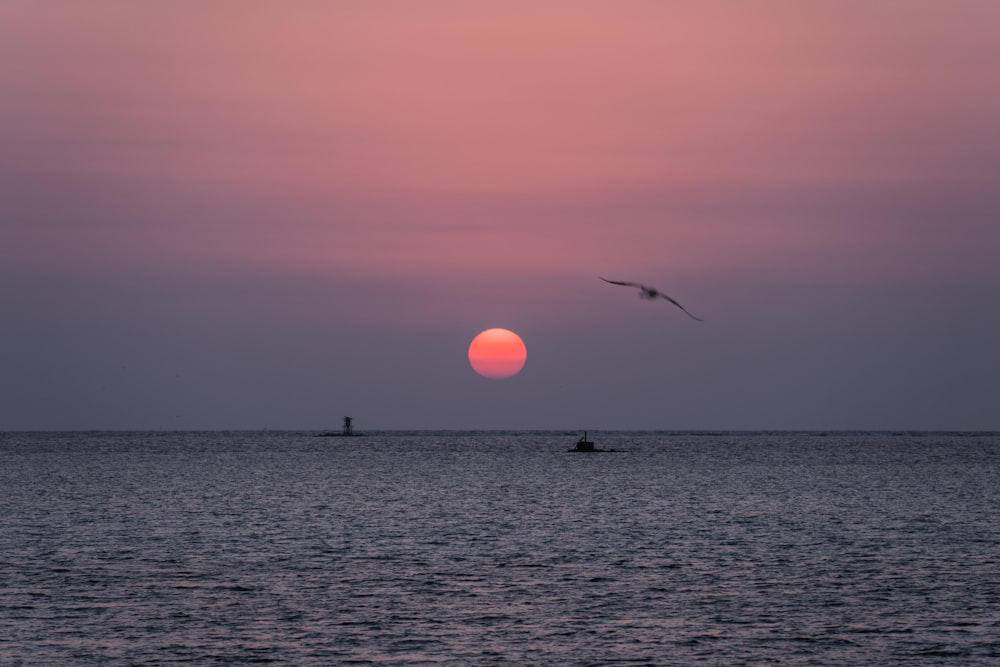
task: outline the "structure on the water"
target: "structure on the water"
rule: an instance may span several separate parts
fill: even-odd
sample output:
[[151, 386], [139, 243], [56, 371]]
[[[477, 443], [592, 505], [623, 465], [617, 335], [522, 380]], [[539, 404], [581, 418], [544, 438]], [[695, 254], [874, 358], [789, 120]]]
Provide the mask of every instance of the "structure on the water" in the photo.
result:
[[355, 433], [353, 429], [353, 419], [349, 416], [345, 416], [342, 432], [326, 432], [318, 434], [321, 437], [335, 437], [337, 436], [350, 437], [364, 434]]
[[594, 443], [588, 440], [587, 439], [587, 433], [585, 430], [584, 436], [577, 442], [576, 447], [573, 451], [584, 452], [591, 452], [595, 451]]
[[603, 452], [615, 452], [620, 450], [610, 449], [605, 449], [595, 448], [594, 442], [587, 440], [587, 432], [585, 431], [584, 435], [576, 444], [575, 448], [569, 449], [568, 452], [582, 452], [586, 453]]

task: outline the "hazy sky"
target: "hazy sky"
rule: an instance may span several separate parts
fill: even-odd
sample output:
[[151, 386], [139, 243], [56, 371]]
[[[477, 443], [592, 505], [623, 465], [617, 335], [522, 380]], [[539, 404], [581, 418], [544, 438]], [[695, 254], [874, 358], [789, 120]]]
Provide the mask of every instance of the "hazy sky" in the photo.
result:
[[[142, 1], [2, 0], [0, 18], [0, 429], [333, 428], [351, 414], [358, 430], [408, 428], [725, 429], [1000, 429], [1000, 2], [992, 0], [638, 1]], [[495, 382], [474, 374], [465, 355], [472, 337], [491, 326], [514, 330], [528, 346], [527, 364], [517, 377]], [[665, 301], [640, 302], [635, 291], [602, 283], [597, 276], [655, 284], [706, 321], [698, 323]]]

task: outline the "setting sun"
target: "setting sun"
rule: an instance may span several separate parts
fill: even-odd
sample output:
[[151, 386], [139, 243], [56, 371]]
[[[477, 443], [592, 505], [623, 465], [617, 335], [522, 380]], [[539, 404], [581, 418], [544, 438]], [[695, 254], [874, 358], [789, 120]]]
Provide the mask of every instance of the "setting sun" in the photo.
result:
[[476, 372], [482, 376], [492, 379], [503, 379], [511, 377], [519, 373], [525, 364], [526, 358], [526, 347], [522, 339], [514, 332], [501, 328], [493, 328], [481, 332], [472, 340], [468, 352], [468, 357], [471, 365]]

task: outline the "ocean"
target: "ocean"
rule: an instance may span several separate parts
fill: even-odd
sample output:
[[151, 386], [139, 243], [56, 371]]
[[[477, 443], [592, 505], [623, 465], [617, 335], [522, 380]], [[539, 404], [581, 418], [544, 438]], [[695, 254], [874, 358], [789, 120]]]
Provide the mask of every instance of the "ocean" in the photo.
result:
[[343, 439], [306, 432], [77, 432], [0, 433], [0, 665], [286, 664], [293, 665], [1000, 665], [1000, 433], [901, 432], [590, 432], [590, 440], [614, 453], [570, 453], [580, 433], [548, 431], [506, 432], [394, 431]]

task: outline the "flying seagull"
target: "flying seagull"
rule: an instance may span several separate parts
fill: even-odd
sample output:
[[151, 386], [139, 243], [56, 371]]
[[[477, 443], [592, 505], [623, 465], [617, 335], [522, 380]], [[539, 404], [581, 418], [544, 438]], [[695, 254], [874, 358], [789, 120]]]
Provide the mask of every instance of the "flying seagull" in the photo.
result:
[[599, 278], [605, 282], [616, 285], [624, 286], [637, 287], [640, 291], [639, 295], [641, 299], [652, 300], [662, 298], [667, 300], [679, 308], [693, 319], [697, 321], [704, 321], [700, 318], [696, 317], [689, 312], [678, 302], [669, 296], [652, 287], [633, 282], [609, 280], [599, 276]]

